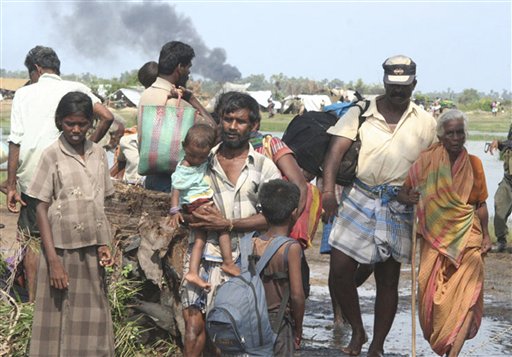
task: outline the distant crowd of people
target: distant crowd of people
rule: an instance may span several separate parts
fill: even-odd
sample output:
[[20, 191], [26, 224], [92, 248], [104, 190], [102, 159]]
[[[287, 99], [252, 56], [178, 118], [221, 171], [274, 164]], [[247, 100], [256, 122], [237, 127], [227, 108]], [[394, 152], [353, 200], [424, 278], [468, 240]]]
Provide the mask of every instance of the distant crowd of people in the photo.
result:
[[[212, 325], [209, 314], [216, 306], [216, 294], [231, 278], [247, 282], [247, 275], [261, 277], [266, 311], [258, 311], [270, 322], [270, 351], [263, 355], [290, 356], [302, 346], [305, 300], [309, 292], [309, 271], [303, 250], [310, 248], [320, 218], [333, 224], [327, 241], [330, 248], [329, 285], [336, 320], [346, 320], [352, 334], [349, 343], [340, 350], [344, 355], [359, 356], [369, 338], [362, 320], [357, 284], [363, 271], [375, 273], [376, 289], [373, 332], [366, 356], [384, 356], [386, 337], [391, 329], [398, 305], [398, 287], [401, 265], [411, 263], [413, 241], [419, 238], [421, 259], [418, 279], [419, 319], [423, 333], [435, 354], [458, 357], [466, 340], [475, 336], [482, 320], [483, 303], [484, 259], [492, 246], [488, 229], [487, 184], [481, 160], [466, 151], [468, 116], [460, 111], [428, 112], [410, 100], [417, 83], [415, 61], [404, 55], [391, 56], [382, 63], [385, 94], [371, 99], [363, 112], [355, 105], [327, 131], [331, 137], [318, 187], [310, 182], [316, 176], [300, 167], [295, 154], [280, 138], [259, 133], [261, 116], [258, 102], [244, 92], [224, 92], [210, 114], [187, 86], [195, 51], [184, 42], [172, 41], [162, 46], [157, 62], [148, 62], [139, 69], [138, 78], [145, 88], [139, 103], [137, 125], [128, 129], [85, 85], [60, 78], [60, 60], [53, 49], [39, 45], [29, 51], [25, 61], [31, 83], [16, 92], [12, 105], [6, 189], [8, 211], [18, 213], [18, 238], [25, 248], [22, 261], [30, 299], [35, 305], [29, 356], [114, 356], [114, 330], [105, 288], [105, 268], [115, 264], [110, 248], [113, 239], [104, 206], [104, 198], [115, 193], [111, 178], [169, 194], [169, 227], [189, 226], [191, 243], [183, 258], [183, 277], [180, 293], [184, 321], [183, 350], [184, 356], [251, 354], [251, 341], [243, 335], [233, 341], [228, 326], [237, 320], [232, 311], [217, 336], [208, 333]], [[506, 173], [495, 196], [496, 212], [494, 219], [499, 252], [507, 250], [507, 219], [512, 209], [512, 124], [506, 141], [494, 141], [490, 149], [504, 152]], [[353, 143], [361, 140], [355, 182], [344, 187], [335, 183], [340, 163]], [[115, 151], [114, 165], [110, 168], [102, 145]], [[272, 255], [263, 267], [256, 263], [272, 248]], [[160, 128], [170, 116], [175, 124], [167, 131]], [[97, 144], [109, 131], [111, 140], [104, 145]], [[268, 99], [269, 117], [274, 113], [272, 98]], [[173, 163], [165, 162], [171, 152]]]

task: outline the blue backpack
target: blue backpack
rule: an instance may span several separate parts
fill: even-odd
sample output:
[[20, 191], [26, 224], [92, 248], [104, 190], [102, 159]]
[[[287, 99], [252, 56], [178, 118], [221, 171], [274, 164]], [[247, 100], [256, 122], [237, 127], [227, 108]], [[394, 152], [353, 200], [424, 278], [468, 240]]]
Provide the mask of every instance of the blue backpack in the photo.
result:
[[215, 345], [222, 351], [223, 355], [228, 354], [255, 356], [272, 356], [276, 335], [272, 329], [269, 319], [264, 287], [260, 277], [261, 273], [272, 257], [282, 245], [293, 240], [287, 237], [275, 237], [257, 263], [255, 268], [249, 264], [249, 257], [253, 252], [252, 239], [254, 232], [240, 239], [241, 263], [241, 274], [230, 279], [218, 286], [213, 298], [213, 305], [206, 318], [206, 328], [210, 337]]

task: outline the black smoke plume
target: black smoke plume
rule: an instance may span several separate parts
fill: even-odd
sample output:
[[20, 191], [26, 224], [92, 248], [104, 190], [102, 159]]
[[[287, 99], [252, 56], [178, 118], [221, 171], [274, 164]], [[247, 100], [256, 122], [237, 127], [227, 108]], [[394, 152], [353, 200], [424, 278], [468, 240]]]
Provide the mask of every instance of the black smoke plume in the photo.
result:
[[62, 8], [56, 6], [51, 8], [52, 16], [55, 21], [56, 28], [60, 34], [64, 33], [70, 44], [83, 55], [92, 59], [110, 60], [120, 56], [128, 56], [135, 52], [141, 52], [149, 56], [148, 60], [157, 60], [159, 51], [163, 44], [173, 40], [178, 40], [188, 44], [193, 47], [196, 54], [193, 64], [192, 71], [212, 80], [222, 82], [235, 80], [241, 78], [241, 73], [236, 67], [226, 63], [226, 53], [224, 49], [218, 48], [209, 49], [195, 29], [190, 18], [175, 12], [175, 6], [165, 3], [150, 1], [139, 3], [113, 2], [92, 2], [73, 2], [71, 14], [61, 12]]

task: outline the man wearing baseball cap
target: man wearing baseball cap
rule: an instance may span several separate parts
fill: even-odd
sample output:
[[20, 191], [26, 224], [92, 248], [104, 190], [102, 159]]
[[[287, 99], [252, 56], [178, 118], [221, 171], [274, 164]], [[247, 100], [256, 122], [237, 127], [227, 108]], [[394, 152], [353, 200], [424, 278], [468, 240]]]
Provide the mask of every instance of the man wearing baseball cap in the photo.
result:
[[[384, 356], [384, 341], [392, 325], [398, 304], [398, 286], [401, 263], [411, 263], [412, 207], [396, 202], [396, 194], [404, 182], [411, 164], [417, 159], [420, 153], [434, 142], [436, 137], [436, 123], [433, 117], [410, 100], [416, 84], [416, 63], [407, 56], [399, 55], [386, 59], [383, 64], [385, 94], [370, 100], [369, 107], [362, 115], [365, 120], [359, 128], [358, 118], [361, 111], [356, 107], [351, 108], [342, 119], [327, 131], [333, 136], [324, 164], [323, 206], [327, 216], [335, 218], [329, 240], [331, 246], [330, 277], [336, 298], [352, 329], [351, 342], [341, 350], [346, 355], [358, 356], [368, 338], [362, 322], [354, 275], [359, 264], [374, 264], [377, 293], [375, 303], [374, 331], [367, 356]], [[344, 188], [339, 208], [334, 195], [335, 179], [341, 160], [358, 133], [361, 140], [356, 179], [353, 184]]]

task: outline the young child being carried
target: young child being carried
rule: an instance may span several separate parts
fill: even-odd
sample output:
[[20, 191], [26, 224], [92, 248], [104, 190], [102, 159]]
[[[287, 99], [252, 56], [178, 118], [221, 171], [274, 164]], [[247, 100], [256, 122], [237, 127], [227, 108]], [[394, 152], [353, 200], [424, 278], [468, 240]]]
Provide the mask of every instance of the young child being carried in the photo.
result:
[[[185, 213], [190, 214], [202, 205], [212, 202], [213, 191], [205, 178], [208, 162], [208, 156], [211, 149], [215, 144], [216, 134], [213, 128], [204, 124], [196, 124], [189, 129], [183, 143], [185, 157], [178, 165], [172, 176], [171, 209], [172, 220], [171, 225], [177, 227], [183, 220], [181, 209]], [[184, 277], [187, 281], [207, 290], [211, 288], [210, 284], [199, 277], [199, 267], [206, 241], [207, 232], [203, 230], [194, 230], [195, 239], [191, 254], [189, 271]], [[230, 236], [228, 232], [222, 232], [219, 236], [219, 245], [223, 261], [221, 268], [224, 272], [233, 275], [240, 275], [240, 268], [233, 262]]]
[[[265, 291], [270, 322], [277, 337], [274, 347], [274, 356], [292, 356], [295, 350], [300, 348], [302, 333], [302, 327], [305, 305], [305, 298], [302, 280], [301, 266], [302, 248], [298, 241], [283, 244], [265, 267], [262, 279]], [[258, 197], [262, 212], [268, 223], [268, 230], [262, 235], [253, 239], [254, 245], [254, 255], [261, 257], [274, 237], [283, 236], [288, 236], [298, 217], [298, 206], [300, 194], [299, 188], [293, 183], [282, 180], [271, 180], [261, 186], [259, 192]], [[286, 304], [284, 318], [278, 322], [281, 303]], [[287, 290], [289, 290], [289, 301], [281, 301]], [[286, 272], [286, 278], [282, 279], [282, 272]]]

